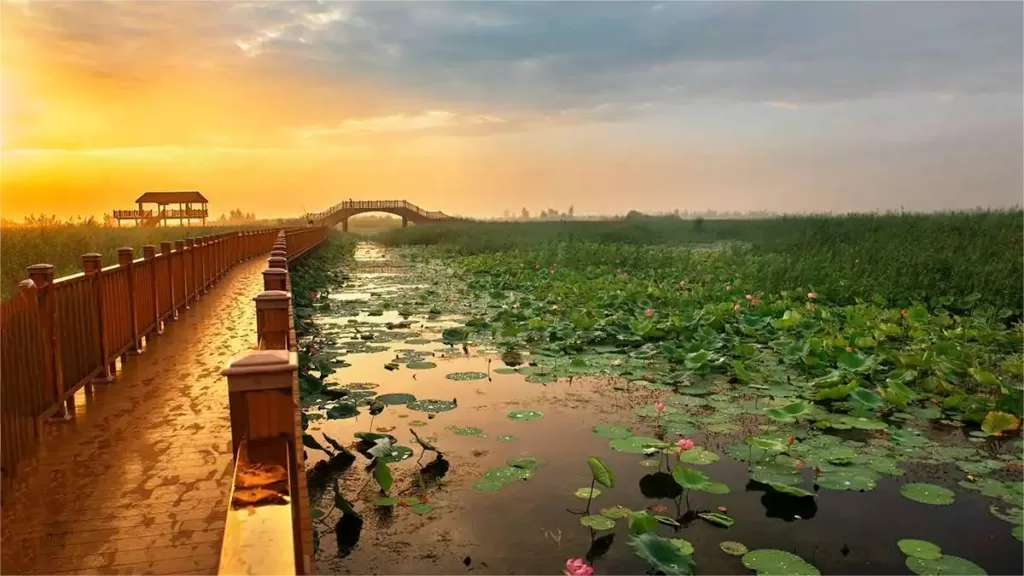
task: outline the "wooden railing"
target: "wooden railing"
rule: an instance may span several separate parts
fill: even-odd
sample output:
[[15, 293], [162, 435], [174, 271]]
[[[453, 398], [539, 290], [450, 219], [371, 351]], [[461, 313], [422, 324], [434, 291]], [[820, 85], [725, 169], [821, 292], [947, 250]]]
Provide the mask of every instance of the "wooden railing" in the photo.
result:
[[[39, 264], [28, 267], [28, 277], [14, 298], [0, 305], [0, 395], [0, 434], [3, 438], [0, 460], [4, 485], [15, 474], [18, 464], [31, 454], [40, 439], [42, 421], [53, 416], [68, 418], [74, 409], [73, 394], [87, 383], [113, 381], [117, 359], [144, 350], [143, 339], [148, 340], [204, 293], [236, 263], [270, 251], [279, 233], [277, 228], [220, 234], [175, 242], [162, 242], [159, 255], [154, 245], [143, 246], [143, 258], [133, 258], [132, 248], [118, 249], [118, 264], [104, 267], [99, 253], [82, 255], [83, 272], [55, 279], [52, 264]], [[314, 239], [309, 233], [291, 232], [301, 247]]]
[[323, 212], [307, 215], [307, 218], [320, 222], [339, 212], [347, 210], [360, 210], [369, 211], [378, 210], [382, 211], [395, 210], [405, 210], [413, 212], [426, 219], [435, 220], [446, 220], [452, 218], [441, 211], [426, 211], [414, 204], [401, 200], [374, 200], [370, 201], [354, 200], [346, 200], [335, 205]]
[[[325, 225], [285, 230], [279, 233], [271, 251], [264, 277], [264, 291], [255, 298], [257, 317], [256, 350], [237, 358], [223, 371], [228, 383], [233, 450], [236, 455], [234, 488], [229, 507], [218, 570], [219, 574], [314, 574], [312, 551], [312, 525], [306, 481], [297, 374], [297, 351], [288, 263], [322, 243], [329, 234]], [[289, 479], [287, 485], [277, 489], [286, 491], [290, 514], [285, 514], [281, 499], [265, 494], [263, 501], [236, 497], [239, 486], [251, 484], [244, 477], [253, 458], [253, 446], [260, 446], [260, 469], [281, 470]], [[275, 442], [287, 449], [270, 448]]]

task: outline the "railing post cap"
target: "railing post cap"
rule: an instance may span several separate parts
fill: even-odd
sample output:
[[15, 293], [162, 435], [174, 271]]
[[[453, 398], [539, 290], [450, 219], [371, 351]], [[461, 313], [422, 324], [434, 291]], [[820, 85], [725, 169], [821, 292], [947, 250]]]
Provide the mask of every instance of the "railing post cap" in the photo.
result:
[[288, 276], [288, 271], [284, 269], [276, 268], [267, 268], [261, 273], [265, 276]]
[[102, 254], [93, 252], [82, 255], [83, 261], [88, 260], [102, 260]]
[[[297, 354], [286, 350], [261, 350], [249, 352], [233, 361], [220, 373], [225, 376], [256, 375], [293, 372], [297, 370]], [[259, 384], [233, 383], [229, 378], [229, 392], [260, 388]]]
[[121, 247], [116, 250], [120, 254], [132, 254], [133, 252], [133, 248], [131, 247]]
[[286, 309], [290, 305], [291, 299], [291, 295], [289, 292], [280, 290], [268, 290], [261, 293], [254, 298], [257, 310], [276, 309]]
[[28, 266], [27, 269], [30, 274], [53, 274], [54, 269], [54, 265], [45, 263], [41, 263]]

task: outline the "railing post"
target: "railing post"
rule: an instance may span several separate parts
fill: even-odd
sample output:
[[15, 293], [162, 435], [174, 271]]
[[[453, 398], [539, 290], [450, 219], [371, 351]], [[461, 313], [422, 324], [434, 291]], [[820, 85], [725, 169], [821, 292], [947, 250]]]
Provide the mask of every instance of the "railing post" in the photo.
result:
[[[56, 337], [56, 312], [55, 291], [53, 287], [54, 273], [54, 266], [50, 264], [37, 264], [27, 267], [28, 275], [36, 287], [36, 291], [40, 322], [39, 331], [43, 346], [44, 368], [44, 396], [49, 404], [56, 404], [63, 396], [63, 381], [60, 358], [60, 350], [59, 341]], [[62, 416], [66, 419], [69, 415], [66, 405], [60, 406]]]
[[287, 291], [288, 275], [288, 271], [276, 268], [268, 268], [263, 271], [264, 287], [264, 291]]
[[142, 349], [139, 334], [139, 325], [138, 320], [135, 270], [133, 264], [133, 249], [130, 247], [123, 247], [118, 249], [118, 263], [120, 267], [126, 271], [128, 287], [128, 299], [127, 304], [128, 308], [130, 332], [132, 340], [132, 343], [128, 351], [129, 354], [140, 354]]
[[198, 266], [197, 259], [198, 252], [195, 239], [189, 238], [185, 240], [186, 249], [190, 255], [189, 259], [190, 269], [189, 273], [192, 280], [193, 296], [192, 294], [193, 301], [198, 300], [200, 297], [201, 288], [200, 283], [200, 277], [197, 271]]
[[[148, 289], [152, 290], [153, 296], [154, 322], [155, 320], [154, 331], [158, 334], [162, 334], [161, 318], [158, 282], [159, 276], [157, 272], [155, 259], [156, 253], [156, 245], [143, 245], [143, 255], [144, 259], [150, 261], [150, 272], [152, 280], [152, 285]], [[141, 289], [147, 289], [146, 286]]]
[[189, 309], [188, 302], [188, 279], [186, 249], [184, 240], [177, 240], [175, 243], [175, 249], [181, 262], [182, 292], [182, 309]]
[[169, 301], [171, 310], [170, 319], [177, 319], [177, 308], [175, 304], [174, 278], [172, 260], [172, 243], [169, 241], [162, 241], [160, 246], [162, 255], [168, 272], [167, 276], [169, 287]]
[[100, 357], [99, 361], [103, 368], [100, 375], [94, 378], [94, 382], [108, 383], [113, 382], [115, 371], [108, 362], [109, 351], [105, 332], [103, 290], [102, 255], [98, 253], [89, 253], [82, 256], [83, 273], [90, 278], [95, 294], [96, 330], [94, 337], [98, 338], [99, 342]]
[[232, 362], [222, 373], [228, 380], [228, 386], [233, 455], [237, 455], [239, 445], [243, 439], [254, 440], [282, 436], [294, 439], [295, 433], [294, 427], [295, 409], [292, 393], [292, 378], [297, 369], [297, 355], [287, 350], [263, 350], [250, 352]]
[[256, 307], [257, 343], [261, 350], [289, 350], [289, 310], [291, 306], [291, 294], [284, 291], [264, 291], [255, 298]]
[[[299, 478], [298, 474], [304, 474], [301, 463], [302, 446], [297, 436], [301, 434], [298, 415], [299, 407], [296, 401], [294, 389], [298, 362], [296, 353], [285, 350], [266, 350], [248, 353], [232, 362], [221, 374], [227, 377], [233, 454], [237, 459], [243, 439], [248, 445], [276, 438], [285, 438], [289, 445], [287, 467], [291, 478]], [[301, 489], [300, 481], [294, 481], [291, 486], [294, 491], [290, 496], [292, 523], [292, 544], [294, 552], [294, 566], [296, 573], [305, 574], [311, 571], [311, 563], [303, 547], [303, 526], [310, 522], [308, 507], [308, 493]]]
[[199, 277], [201, 280], [200, 291], [206, 293], [208, 289], [208, 263], [207, 263], [209, 248], [207, 237], [203, 236], [196, 239], [197, 250], [196, 254], [198, 259], [199, 273]]
[[267, 259], [269, 269], [270, 268], [277, 268], [287, 270], [287, 262], [286, 258], [278, 256], [273, 256]]

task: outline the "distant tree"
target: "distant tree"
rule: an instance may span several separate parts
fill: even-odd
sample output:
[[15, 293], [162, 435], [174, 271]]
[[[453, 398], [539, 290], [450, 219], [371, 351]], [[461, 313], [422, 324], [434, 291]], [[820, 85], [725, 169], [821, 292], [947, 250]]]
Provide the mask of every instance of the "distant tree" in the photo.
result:
[[570, 205], [568, 209], [567, 214], [568, 218], [571, 219], [574, 217], [574, 206]]
[[524, 207], [523, 207], [521, 211], [521, 219], [524, 220], [529, 220], [530, 218], [530, 214], [528, 210]]

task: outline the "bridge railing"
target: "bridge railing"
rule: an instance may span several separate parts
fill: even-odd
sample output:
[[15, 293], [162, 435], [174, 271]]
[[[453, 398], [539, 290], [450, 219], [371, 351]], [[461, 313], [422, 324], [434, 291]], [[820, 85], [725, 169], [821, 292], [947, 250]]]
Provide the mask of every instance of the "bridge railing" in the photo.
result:
[[345, 200], [333, 206], [324, 212], [308, 214], [307, 218], [315, 222], [322, 222], [337, 213], [346, 210], [383, 210], [381, 211], [400, 209], [411, 211], [427, 219], [447, 219], [451, 217], [440, 211], [427, 211], [411, 203], [401, 200]]
[[28, 267], [28, 279], [21, 284], [18, 294], [0, 305], [0, 396], [0, 434], [3, 440], [0, 458], [4, 486], [13, 477], [19, 464], [32, 453], [39, 441], [43, 421], [53, 416], [68, 418], [74, 413], [74, 393], [87, 384], [114, 381], [117, 360], [144, 351], [145, 344], [206, 291], [236, 263], [271, 250], [279, 229], [265, 229], [211, 235], [172, 243], [162, 242], [160, 254], [153, 245], [143, 246], [143, 258], [134, 258], [132, 247], [118, 249], [118, 264], [103, 267], [101, 254], [82, 255], [82, 272], [54, 279], [54, 266], [41, 263]]
[[[312, 574], [314, 570], [312, 558], [313, 540], [305, 467], [297, 373], [298, 363], [288, 264], [322, 243], [330, 233], [326, 225], [285, 229], [278, 234], [264, 270], [264, 291], [255, 297], [257, 321], [256, 349], [234, 360], [222, 373], [227, 377], [233, 450], [236, 455], [235, 477], [218, 567], [218, 574]], [[246, 475], [245, 470], [252, 467], [256, 461], [266, 481], [273, 481], [273, 490], [253, 485], [252, 474]], [[246, 497], [246, 489], [254, 493]]]

